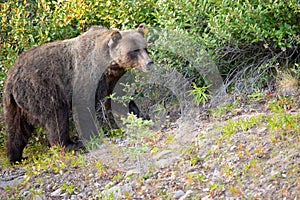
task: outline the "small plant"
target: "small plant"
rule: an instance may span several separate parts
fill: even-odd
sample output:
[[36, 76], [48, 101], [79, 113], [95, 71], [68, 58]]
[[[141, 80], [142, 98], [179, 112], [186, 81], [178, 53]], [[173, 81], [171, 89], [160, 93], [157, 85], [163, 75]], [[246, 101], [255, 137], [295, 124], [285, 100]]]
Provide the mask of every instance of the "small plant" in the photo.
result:
[[132, 138], [138, 139], [142, 139], [145, 137], [149, 137], [151, 134], [152, 136], [152, 130], [151, 132], [150, 128], [153, 124], [154, 123], [150, 120], [144, 120], [141, 118], [136, 117], [136, 115], [129, 113], [127, 118], [122, 118], [123, 123], [125, 124], [124, 131]]
[[24, 165], [24, 169], [26, 170], [26, 174], [29, 180], [31, 176], [37, 175], [45, 171], [50, 171], [55, 173], [59, 173], [70, 170], [71, 169], [78, 166], [80, 167], [84, 167], [85, 163], [83, 157], [79, 155], [75, 155], [75, 151], [65, 151], [65, 149], [58, 146], [52, 146], [48, 151], [42, 154], [38, 154], [33, 156], [28, 160], [22, 162], [22, 165]]
[[230, 119], [230, 120], [227, 121], [225, 126], [223, 127], [222, 131], [223, 133], [222, 138], [230, 138], [232, 134], [236, 133], [238, 130], [238, 123]]
[[195, 147], [191, 145], [192, 146], [189, 146], [180, 150], [181, 153], [184, 153], [185, 156], [187, 161], [189, 161], [190, 165], [193, 166], [194, 166], [201, 160], [198, 154], [198, 152]]
[[265, 118], [267, 124], [266, 127], [274, 134], [270, 135], [270, 140], [274, 143], [276, 143], [280, 141], [284, 141], [286, 137], [297, 134], [299, 131], [300, 125], [299, 127], [300, 115], [298, 114], [292, 114], [283, 112], [281, 113], [276, 113], [272, 115]]
[[213, 117], [217, 119], [219, 119], [224, 115], [229, 112], [235, 113], [234, 112], [234, 104], [228, 104], [224, 105], [220, 105], [216, 108], [209, 108], [210, 113], [212, 116]]
[[193, 185], [193, 177], [194, 177], [193, 173], [189, 173], [187, 174], [186, 174], [185, 178], [186, 182], [188, 185], [189, 187], [192, 183]]
[[99, 147], [103, 142], [104, 131], [101, 129], [99, 130], [100, 134], [98, 135], [92, 135], [92, 137], [90, 141], [89, 141], [85, 144], [85, 148], [89, 151], [95, 150], [95, 149], [99, 148]]
[[159, 152], [159, 148], [157, 146], [153, 146], [151, 150], [151, 154], [154, 155], [158, 153]]
[[250, 100], [255, 101], [259, 101], [265, 98], [265, 94], [261, 91], [257, 90], [259, 91], [252, 92], [254, 93], [248, 95], [248, 98], [250, 98]]
[[105, 172], [106, 168], [107, 167], [103, 164], [102, 160], [99, 160], [95, 162], [94, 165], [95, 168], [99, 170], [98, 171], [97, 173], [100, 177], [101, 174]]
[[133, 114], [128, 114], [128, 118], [122, 118], [123, 124], [125, 124], [124, 130], [126, 134], [128, 134], [129, 139], [129, 143], [133, 146], [125, 150], [131, 153], [138, 162], [140, 171], [142, 169], [141, 156], [142, 153], [145, 153], [149, 151], [148, 145], [146, 144], [141, 144], [144, 139], [151, 137], [152, 133], [151, 129], [150, 131], [150, 125], [151, 127], [154, 123], [150, 120], [143, 120], [142, 118], [138, 118]]
[[294, 96], [280, 96], [279, 94], [278, 98], [277, 103], [276, 103], [278, 107], [282, 108], [283, 109], [279, 109], [279, 113], [281, 110], [285, 112], [292, 109], [293, 108], [297, 106], [297, 104], [296, 100]]
[[280, 76], [278, 81], [277, 86], [279, 94], [279, 95], [284, 96], [288, 96], [295, 95], [297, 92], [299, 84], [298, 83], [299, 78], [298, 75], [293, 75], [292, 72], [283, 72], [279, 73], [279, 77]]
[[76, 192], [76, 186], [75, 185], [71, 183], [72, 184], [64, 182], [60, 189], [63, 190], [64, 190], [68, 193], [66, 194], [72, 194], [75, 190]]
[[[44, 193], [43, 189], [35, 188], [31, 188], [30, 191], [31, 197], [34, 197], [37, 195], [41, 195], [40, 196], [44, 194], [45, 192]], [[32, 198], [34, 199], [36, 198]]]
[[205, 181], [205, 175], [203, 174], [201, 174], [197, 172], [195, 172], [194, 175], [194, 181], [199, 184], [200, 183], [206, 182]]
[[217, 182], [213, 182], [209, 184], [209, 188], [211, 191], [215, 190], [219, 187], [219, 183]]
[[124, 175], [119, 172], [115, 174], [112, 178], [112, 180], [114, 180], [116, 182], [120, 182], [124, 177]]
[[243, 195], [243, 193], [242, 193], [240, 188], [236, 185], [233, 185], [228, 188], [228, 189], [230, 192], [238, 197], [244, 196]]
[[169, 144], [173, 142], [174, 138], [174, 135], [170, 133], [167, 135], [167, 137], [165, 143], [165, 144]]
[[113, 129], [109, 130], [108, 136], [114, 138], [120, 138], [124, 136], [124, 133], [122, 129], [121, 128], [119, 129]]
[[241, 119], [237, 121], [235, 121], [231, 119], [226, 121], [226, 123], [222, 130], [223, 133], [222, 138], [230, 138], [232, 134], [239, 132], [237, 131], [241, 131], [245, 132], [251, 128], [262, 123], [264, 118], [262, 115], [258, 115], [258, 116], [251, 117], [243, 119]]
[[193, 90], [190, 91], [190, 95], [193, 95], [194, 96], [194, 100], [197, 106], [201, 105], [200, 104], [200, 103], [204, 105], [205, 105], [207, 101], [212, 97], [210, 96], [212, 95], [208, 94], [208, 90], [211, 85], [199, 87], [193, 82], [192, 84]]

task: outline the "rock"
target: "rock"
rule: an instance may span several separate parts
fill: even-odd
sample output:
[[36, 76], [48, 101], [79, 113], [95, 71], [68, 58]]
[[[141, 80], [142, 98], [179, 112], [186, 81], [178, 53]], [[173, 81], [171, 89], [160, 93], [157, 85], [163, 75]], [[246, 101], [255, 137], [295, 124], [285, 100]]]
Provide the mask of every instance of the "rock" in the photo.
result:
[[211, 200], [214, 199], [210, 196], [212, 195], [208, 195], [203, 197], [202, 196], [201, 200]]
[[30, 194], [30, 191], [24, 191], [23, 196], [25, 197]]
[[106, 197], [110, 197], [108, 196], [113, 195], [114, 198], [120, 198], [122, 197], [121, 190], [119, 186], [114, 186], [106, 190], [102, 191], [102, 194]]
[[163, 158], [167, 158], [169, 155], [170, 154], [173, 152], [170, 150], [162, 150], [164, 151], [159, 152], [154, 156], [152, 157], [156, 160], [158, 160]]
[[0, 190], [1, 188], [3, 189], [7, 187], [13, 188], [14, 187], [18, 185], [19, 185], [20, 182], [24, 181], [24, 176], [7, 176], [6, 178], [6, 175], [3, 179], [1, 176], [0, 181]]
[[184, 195], [179, 198], [179, 200], [184, 200], [190, 197], [193, 192], [192, 190], [188, 190]]
[[128, 177], [133, 175], [137, 175], [141, 173], [140, 171], [136, 169], [131, 169], [133, 170], [128, 170], [126, 173], [125, 177]]
[[230, 151], [232, 151], [238, 148], [236, 147], [238, 146], [233, 145], [230, 147]]
[[50, 194], [50, 196], [55, 197], [61, 196], [60, 195], [62, 191], [61, 189], [58, 189], [56, 190]]
[[177, 154], [175, 155], [174, 156], [172, 150], [164, 150], [158, 153], [154, 156], [153, 157], [154, 161], [155, 159], [155, 163], [158, 167], [162, 168], [171, 164], [170, 163], [175, 160], [178, 156]]
[[87, 176], [90, 178], [94, 177], [94, 173], [93, 175], [92, 173]]
[[39, 195], [35, 195], [34, 198], [36, 200], [42, 200], [46, 198], [43, 198]]
[[185, 192], [181, 190], [178, 190], [178, 192], [177, 190], [173, 196], [174, 199], [178, 199], [186, 194], [185, 193]]
[[130, 184], [126, 184], [121, 187], [121, 190], [123, 194], [126, 193], [132, 193], [132, 189], [133, 191], [132, 187], [131, 183], [132, 184], [131, 182]]
[[79, 198], [86, 199], [86, 195], [87, 196], [85, 192], [82, 192], [77, 195]]

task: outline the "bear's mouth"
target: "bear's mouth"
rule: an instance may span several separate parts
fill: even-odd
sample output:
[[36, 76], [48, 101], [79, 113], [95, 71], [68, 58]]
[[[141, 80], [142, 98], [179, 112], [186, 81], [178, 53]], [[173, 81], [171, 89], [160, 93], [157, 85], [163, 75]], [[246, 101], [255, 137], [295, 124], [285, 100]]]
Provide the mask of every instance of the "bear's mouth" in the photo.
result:
[[145, 64], [141, 66], [141, 68], [143, 72], [147, 72], [151, 71], [151, 70], [154, 66], [154, 65], [153, 61], [150, 61]]

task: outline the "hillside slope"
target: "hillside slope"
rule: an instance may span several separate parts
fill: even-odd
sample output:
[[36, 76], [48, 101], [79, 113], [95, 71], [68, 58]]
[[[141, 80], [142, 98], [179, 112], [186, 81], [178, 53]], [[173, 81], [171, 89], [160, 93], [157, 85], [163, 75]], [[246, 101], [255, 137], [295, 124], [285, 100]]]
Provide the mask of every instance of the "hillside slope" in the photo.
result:
[[[299, 103], [296, 98], [276, 97], [269, 99], [251, 99], [246, 103], [238, 102], [221, 106], [214, 109], [202, 111], [197, 116], [196, 123], [184, 125], [184, 122], [170, 124], [169, 127], [133, 143], [128, 137], [106, 139], [98, 148], [90, 153], [69, 153], [59, 148], [52, 148], [39, 159], [18, 166], [10, 167], [1, 166], [0, 177], [0, 195], [1, 199], [124, 199], [226, 199], [230, 198], [239, 199], [300, 199], [300, 193], [300, 113]], [[132, 149], [136, 151], [127, 151]]]

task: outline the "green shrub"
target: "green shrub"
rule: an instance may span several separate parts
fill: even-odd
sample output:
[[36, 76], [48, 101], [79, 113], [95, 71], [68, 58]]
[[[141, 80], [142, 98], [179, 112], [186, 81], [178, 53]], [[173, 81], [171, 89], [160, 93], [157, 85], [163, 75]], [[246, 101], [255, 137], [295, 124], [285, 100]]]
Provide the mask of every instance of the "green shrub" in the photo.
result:
[[[258, 89], [269, 87], [268, 84], [274, 79], [274, 75], [278, 69], [285, 69], [300, 61], [300, 56], [296, 54], [300, 44], [300, 27], [298, 22], [300, 19], [300, 12], [298, 0], [288, 0], [283, 2], [277, 1], [267, 1], [253, 0], [255, 1], [209, 0], [202, 1], [196, 0], [177, 0], [173, 1], [165, 0], [158, 0], [155, 15], [158, 26], [167, 28], [172, 30], [177, 29], [186, 30], [199, 46], [203, 45], [205, 48], [214, 59], [224, 79], [226, 88], [230, 91], [241, 93], [250, 93]], [[178, 62], [185, 63], [181, 56], [174, 59], [176, 68]], [[185, 48], [178, 48], [179, 51], [188, 51], [191, 47], [188, 43]], [[193, 72], [190, 65], [183, 65], [186, 71]], [[196, 71], [190, 76], [199, 76]], [[198, 78], [192, 79], [198, 81]]]
[[38, 45], [46, 42], [74, 37], [92, 25], [100, 25], [108, 27], [126, 28], [136, 26], [140, 23], [149, 23], [151, 19], [151, 13], [153, 5], [152, 1], [95, 1], [83, 1], [73, 0], [61, 2], [59, 1], [45, 1], [24, 0], [16, 3], [12, 1], [1, 3], [1, 11], [0, 15], [1, 23], [1, 43], [5, 43], [1, 49], [4, 51], [4, 56], [8, 54], [8, 50], [9, 48], [13, 50], [18, 54], [27, 49], [35, 45]]
[[202, 41], [209, 47], [217, 47], [233, 43], [240, 45], [246, 45], [257, 42], [261, 42], [280, 47], [291, 47], [291, 44], [299, 42], [299, 14], [300, 12], [298, 0], [276, 1], [272, 0], [268, 1], [252, 0], [241, 1], [223, 0], [207, 0], [203, 1], [197, 0], [178, 0], [174, 1], [166, 0], [158, 0], [155, 15], [158, 25], [167, 27], [187, 29], [197, 37], [202, 37]]
[[222, 0], [215, 4], [210, 13], [209, 23], [210, 33], [214, 35], [218, 41], [234, 41], [238, 44], [248, 44], [256, 42], [263, 42], [272, 45], [282, 47], [291, 47], [291, 43], [295, 42], [299, 42], [299, 4], [297, 0], [279, 1], [266, 1], [254, 0], [240, 1]]
[[0, 2], [0, 51], [0, 89], [2, 90], [7, 71], [13, 64], [20, 53], [34, 46], [42, 44], [47, 42], [66, 39], [74, 37], [80, 34], [92, 25], [100, 25], [108, 27], [125, 28], [131, 28], [136, 27], [141, 23], [150, 24], [153, 18], [152, 14], [155, 3], [149, 0], [143, 1], [118, 1], [114, 0], [110, 1], [96, 1], [98, 0], [84, 1], [73, 0], [65, 1], [57, 1], [43, 0], [39, 1], [31, 0], [20, 0], [16, 2], [14, 1]]
[[[20, 0], [18, 1], [9, 1], [0, 3], [1, 8], [0, 13], [0, 39], [1, 43], [0, 54], [0, 61], [1, 72], [0, 77], [2, 82], [8, 69], [14, 62], [18, 54], [33, 46], [38, 45], [51, 41], [70, 38], [78, 35], [92, 25], [102, 25], [108, 27], [114, 27], [123, 29], [136, 27], [139, 23], [144, 23], [154, 27], [173, 29], [182, 29], [187, 30], [196, 41], [201, 41], [204, 46], [213, 50], [222, 46], [236, 44], [244, 46], [258, 42], [262, 42], [269, 47], [290, 47], [294, 44], [299, 44], [299, 6], [296, 0], [289, 0], [284, 2], [276, 1], [261, 1], [257, 0], [253, 1], [209, 0], [202, 1], [198, 0], [178, 0], [174, 1], [168, 0], [145, 1], [131, 0], [115, 1], [117, 0], [103, 1], [98, 1], [94, 0], [88, 1], [71, 0], [65, 1], [57, 1], [43, 0], [39, 1], [31, 0]], [[0, 83], [2, 89], [3, 83]]]

